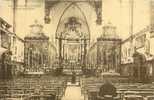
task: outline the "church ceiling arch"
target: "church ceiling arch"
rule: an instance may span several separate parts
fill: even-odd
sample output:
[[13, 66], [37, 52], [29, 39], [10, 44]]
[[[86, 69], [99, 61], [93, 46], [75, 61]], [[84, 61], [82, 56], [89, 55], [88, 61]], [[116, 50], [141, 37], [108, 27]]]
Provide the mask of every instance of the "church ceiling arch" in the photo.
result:
[[96, 13], [97, 18], [96, 21], [97, 24], [100, 25], [102, 24], [102, 0], [45, 0], [45, 15], [44, 19], [46, 24], [49, 24], [51, 20], [50, 17], [50, 13], [52, 13], [51, 8], [55, 7], [57, 4], [61, 3], [65, 3], [67, 5], [69, 3], [77, 3], [75, 4], [79, 3], [77, 4], [81, 3], [79, 4], [83, 3], [82, 4], [86, 3], [93, 7]]
[[86, 39], [90, 39], [90, 32], [86, 17], [84, 14], [84, 13], [79, 6], [75, 3], [71, 3], [63, 12], [59, 20], [56, 32], [56, 38], [64, 38], [62, 39], [75, 38], [82, 39], [82, 38]]

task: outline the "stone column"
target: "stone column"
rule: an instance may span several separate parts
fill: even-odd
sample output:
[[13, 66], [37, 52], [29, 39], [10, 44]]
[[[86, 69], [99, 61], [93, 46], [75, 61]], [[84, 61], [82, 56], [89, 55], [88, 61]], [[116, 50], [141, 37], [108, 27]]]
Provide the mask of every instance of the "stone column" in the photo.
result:
[[63, 68], [62, 67], [62, 38], [59, 38], [59, 66], [60, 70], [58, 71], [62, 72]]

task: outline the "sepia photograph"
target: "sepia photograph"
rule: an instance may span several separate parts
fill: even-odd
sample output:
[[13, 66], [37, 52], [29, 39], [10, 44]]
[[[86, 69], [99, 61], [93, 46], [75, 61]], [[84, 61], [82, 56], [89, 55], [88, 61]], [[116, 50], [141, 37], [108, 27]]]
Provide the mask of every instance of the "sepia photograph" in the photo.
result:
[[154, 100], [154, 0], [0, 0], [0, 100]]

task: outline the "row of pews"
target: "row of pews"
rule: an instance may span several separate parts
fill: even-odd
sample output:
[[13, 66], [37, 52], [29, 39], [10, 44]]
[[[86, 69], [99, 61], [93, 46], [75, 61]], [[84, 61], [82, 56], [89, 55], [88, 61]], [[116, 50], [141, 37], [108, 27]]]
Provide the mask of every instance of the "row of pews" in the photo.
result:
[[[116, 82], [112, 82], [117, 89], [118, 96], [116, 97], [120, 100], [154, 100], [154, 84], [151, 83], [151, 84], [134, 83], [124, 83]], [[81, 78], [80, 81], [81, 87], [81, 91], [84, 96], [84, 100], [97, 100], [97, 96], [100, 88], [103, 83], [103, 79], [101, 78], [91, 77], [89, 78]]]
[[0, 100], [32, 100], [60, 100], [62, 97], [64, 95], [67, 83], [67, 82], [66, 78], [62, 77], [44, 77], [40, 78], [26, 78], [10, 80], [6, 80], [0, 81]]

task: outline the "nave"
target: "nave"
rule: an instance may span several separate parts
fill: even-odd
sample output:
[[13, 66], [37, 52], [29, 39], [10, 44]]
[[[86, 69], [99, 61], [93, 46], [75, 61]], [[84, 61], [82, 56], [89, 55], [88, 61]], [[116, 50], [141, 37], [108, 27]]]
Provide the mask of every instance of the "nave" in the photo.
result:
[[70, 85], [68, 86], [67, 87], [65, 93], [65, 94], [62, 98], [62, 100], [84, 100], [84, 97], [81, 93], [81, 87], [76, 85]]
[[[27, 78], [18, 79], [10, 80], [6, 80], [0, 81], [0, 100], [98, 100], [97, 96], [98, 96], [99, 91], [100, 87], [104, 84], [104, 81], [102, 77], [79, 77], [79, 81], [78, 79], [74, 85], [74, 83], [70, 83], [70, 79], [67, 78], [69, 77], [61, 76], [55, 76], [57, 77], [51, 76], [41, 76], [43, 77]], [[117, 91], [117, 99], [120, 100], [153, 100], [154, 98], [154, 83], [145, 83], [147, 84], [139, 83], [129, 83], [127, 79], [121, 78], [112, 78], [114, 77], [110, 78], [110, 79], [113, 85], [116, 87]]]

